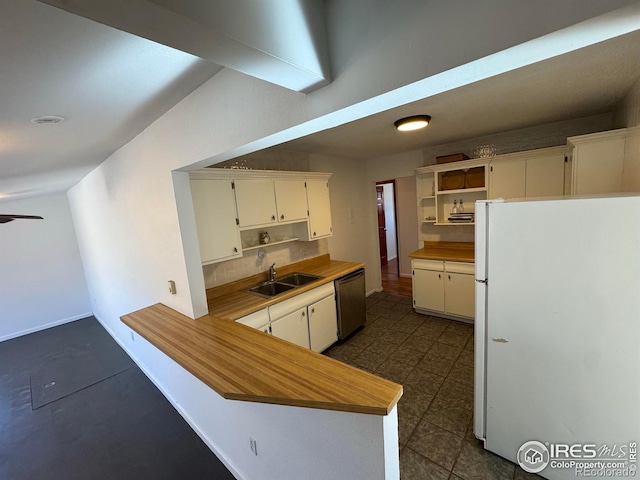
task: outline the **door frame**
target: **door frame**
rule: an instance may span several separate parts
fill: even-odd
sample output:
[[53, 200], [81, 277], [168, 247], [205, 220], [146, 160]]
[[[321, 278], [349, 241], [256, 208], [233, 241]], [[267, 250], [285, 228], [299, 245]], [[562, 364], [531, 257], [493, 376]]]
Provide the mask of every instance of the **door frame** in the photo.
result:
[[[388, 180], [375, 181], [375, 187], [381, 186], [387, 184], [391, 184], [393, 189], [393, 216], [395, 227], [396, 256], [394, 260], [396, 265], [398, 276], [400, 275], [399, 254], [398, 226], [397, 217], [397, 192], [396, 183], [395, 179], [388, 179]], [[378, 232], [379, 226], [376, 215], [376, 233]], [[377, 235], [375, 240], [379, 243]], [[376, 201], [376, 211], [377, 209], [377, 199]], [[379, 251], [379, 244], [378, 249]]]

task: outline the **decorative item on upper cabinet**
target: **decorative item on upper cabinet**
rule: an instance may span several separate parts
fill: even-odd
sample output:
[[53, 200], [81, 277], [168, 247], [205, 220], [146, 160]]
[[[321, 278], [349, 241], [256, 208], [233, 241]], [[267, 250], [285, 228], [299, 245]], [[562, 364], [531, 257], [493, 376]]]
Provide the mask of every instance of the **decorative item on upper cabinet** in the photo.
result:
[[267, 231], [263, 231], [265, 232], [260, 232], [259, 236], [260, 240], [260, 244], [266, 244], [270, 243], [271, 240], [269, 235]]
[[469, 158], [468, 156], [463, 153], [456, 153], [458, 154], [453, 154], [442, 156], [437, 156], [436, 159], [436, 164], [450, 163], [451, 162], [468, 160]]
[[484, 145], [480, 145], [475, 148], [472, 152], [473, 158], [490, 158], [495, 157], [498, 153], [498, 146], [493, 144], [488, 144]]

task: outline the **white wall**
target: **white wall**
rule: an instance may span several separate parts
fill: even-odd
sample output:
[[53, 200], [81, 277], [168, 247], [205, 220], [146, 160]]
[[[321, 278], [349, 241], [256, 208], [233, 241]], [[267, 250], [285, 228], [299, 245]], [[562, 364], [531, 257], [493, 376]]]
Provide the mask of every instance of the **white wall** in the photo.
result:
[[0, 203], [0, 212], [10, 214], [35, 215], [43, 216], [44, 220], [17, 220], [0, 225], [0, 341], [15, 337], [92, 315], [74, 228], [66, 195], [57, 194]]
[[389, 183], [390, 184], [383, 184], [384, 218], [385, 217], [386, 230], [387, 260], [394, 260], [397, 256], [396, 228], [395, 207], [395, 198], [393, 185]]
[[615, 128], [622, 128], [640, 126], [640, 77], [632, 86], [626, 96], [623, 98], [615, 112], [614, 118]]
[[[391, 179], [398, 179], [402, 177], [413, 177], [412, 201], [407, 206], [407, 194], [398, 191], [398, 210], [397, 226], [400, 274], [407, 274], [410, 270], [407, 261], [404, 257], [409, 253], [418, 249], [416, 198], [415, 180], [414, 176], [416, 169], [423, 166], [423, 155], [421, 150], [417, 150], [394, 155], [367, 160], [367, 197], [371, 199], [367, 206], [371, 225], [367, 235], [369, 243], [369, 249], [372, 254], [370, 261], [371, 263], [378, 258], [379, 246], [377, 232], [377, 212], [375, 196], [375, 182]], [[379, 260], [371, 273], [372, 279], [372, 289], [382, 290], [382, 285]], [[396, 183], [396, 188], [407, 187], [408, 183], [401, 180], [400, 184]], [[401, 211], [400, 201], [402, 204], [402, 213]], [[411, 209], [406, 212], [407, 208]]]
[[[522, 45], [518, 44], [633, 1], [585, 2], [581, 0], [526, 2], [461, 0], [435, 5], [417, 0], [402, 2], [402, 8], [387, 1], [330, 1], [328, 19], [334, 83], [309, 95], [297, 94], [225, 69], [204, 84], [103, 163], [68, 193], [94, 312], [115, 338], [124, 344], [130, 333], [118, 318], [123, 314], [160, 301], [192, 317], [205, 313], [204, 281], [195, 236], [195, 223], [185, 195], [188, 178], [172, 176], [171, 170], [197, 168], [229, 159], [463, 85], [528, 64], [637, 28], [638, 11], [616, 12], [611, 21], [617, 26], [612, 30], [605, 21], [593, 22], [591, 30], [583, 25]], [[199, 402], [200, 391], [194, 388], [182, 392], [173, 380], [159, 380], [168, 395], [179, 394], [184, 403], [183, 413], [192, 423], [205, 425], [200, 433], [233, 463], [248, 469], [246, 457], [237, 453], [232, 431], [243, 423], [240, 417], [225, 418], [228, 410], [207, 408]], [[348, 232], [360, 233], [347, 249], [359, 249], [357, 258], [372, 258], [375, 225], [358, 211]], [[138, 341], [128, 347], [141, 366], [159, 379], [171, 363], [158, 361], [152, 349], [144, 349]], [[289, 435], [296, 426], [272, 424], [265, 431], [266, 443]], [[363, 201], [373, 203], [376, 190], [362, 167], [358, 174], [345, 165], [351, 177], [365, 177]], [[379, 283], [379, 273], [367, 268], [367, 288]], [[179, 292], [172, 297], [167, 291], [166, 281], [175, 280]], [[302, 460], [313, 462], [317, 452], [304, 450]], [[330, 242], [330, 250], [337, 249], [336, 257], [344, 257], [343, 248]], [[511, 47], [515, 48], [487, 58], [483, 56]], [[217, 422], [229, 422], [229, 428], [219, 430]], [[345, 452], [358, 451], [358, 445], [345, 446]], [[335, 425], [317, 424], [318, 428], [327, 427], [330, 434]]]
[[[333, 173], [329, 180], [333, 233], [328, 242], [329, 252], [332, 258], [365, 263], [366, 279], [366, 289], [369, 294], [378, 286], [372, 275], [374, 269], [369, 250], [370, 242], [367, 236], [369, 229], [367, 183], [362, 171], [366, 168], [364, 161], [324, 155], [312, 154], [310, 158], [310, 166], [312, 171]], [[379, 258], [373, 260], [379, 264]], [[375, 203], [375, 197], [371, 200]]]
[[421, 247], [418, 241], [418, 229], [416, 205], [417, 196], [415, 175], [396, 178], [397, 217], [398, 233], [398, 242], [399, 272], [400, 276], [411, 277], [411, 262], [408, 255]]
[[[343, 479], [356, 480], [399, 479], [397, 408], [386, 416], [372, 415], [226, 400], [136, 334], [134, 342], [129, 339], [122, 345], [133, 357], [176, 408], [239, 480], [279, 479], [310, 480]], [[258, 456], [254, 455], [250, 450], [249, 435], [257, 441]], [[134, 346], [138, 356], [132, 355]]]

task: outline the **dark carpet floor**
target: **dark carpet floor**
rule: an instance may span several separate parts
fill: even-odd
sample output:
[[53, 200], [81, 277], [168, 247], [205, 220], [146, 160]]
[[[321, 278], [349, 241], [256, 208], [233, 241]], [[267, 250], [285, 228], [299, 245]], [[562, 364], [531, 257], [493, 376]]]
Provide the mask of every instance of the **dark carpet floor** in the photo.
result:
[[[0, 343], [0, 478], [4, 480], [145, 479], [199, 479], [234, 480], [233, 476], [192, 430], [181, 416], [95, 319], [92, 317]], [[31, 396], [34, 392], [41, 397], [34, 407]], [[54, 394], [42, 389], [60, 390]]]

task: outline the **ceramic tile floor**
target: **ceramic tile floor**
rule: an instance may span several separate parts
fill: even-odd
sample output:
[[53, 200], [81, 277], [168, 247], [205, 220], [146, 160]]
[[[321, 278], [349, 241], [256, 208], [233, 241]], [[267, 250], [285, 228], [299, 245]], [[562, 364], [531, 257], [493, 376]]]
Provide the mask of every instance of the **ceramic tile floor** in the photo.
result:
[[473, 480], [541, 478], [527, 473], [512, 463], [483, 449], [481, 443], [474, 437], [472, 428], [474, 363], [473, 325], [415, 313], [410, 298], [382, 293], [376, 293], [367, 298], [367, 322], [362, 329], [344, 342], [333, 347], [325, 353], [329, 356], [404, 385], [404, 394], [398, 406], [401, 480], [451, 479]]

